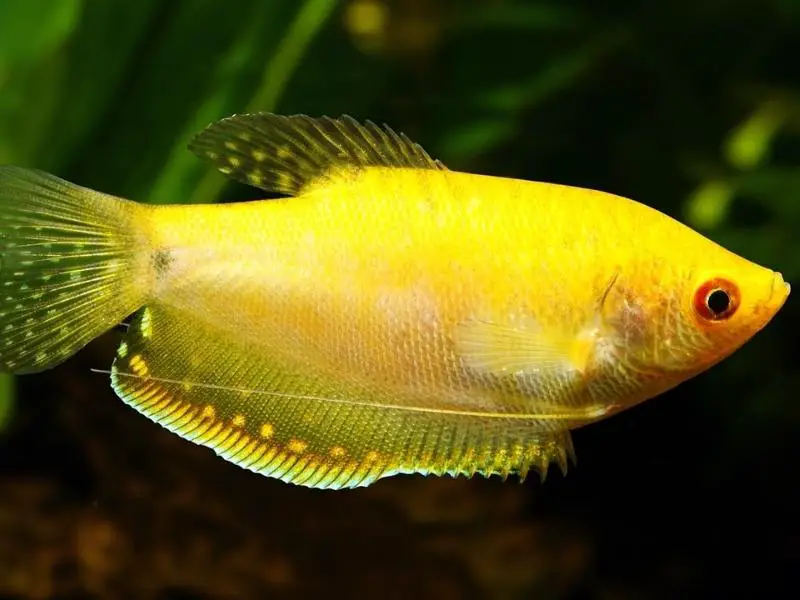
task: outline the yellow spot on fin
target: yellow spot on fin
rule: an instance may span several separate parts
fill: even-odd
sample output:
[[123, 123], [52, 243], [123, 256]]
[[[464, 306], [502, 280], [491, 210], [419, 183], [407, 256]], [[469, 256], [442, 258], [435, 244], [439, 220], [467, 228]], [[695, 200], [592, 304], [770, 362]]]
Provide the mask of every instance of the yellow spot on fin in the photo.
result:
[[144, 338], [149, 338], [152, 334], [150, 313], [150, 309], [146, 306], [142, 311], [141, 319], [140, 324], [141, 329], [141, 333]]
[[301, 440], [293, 439], [289, 441], [287, 448], [291, 451], [298, 454], [302, 454], [307, 448], [307, 443]]
[[128, 361], [133, 373], [139, 376], [145, 377], [149, 375], [149, 370], [146, 363], [139, 354], [134, 354]]
[[305, 115], [284, 116], [267, 113], [256, 113], [231, 116], [211, 124], [192, 139], [189, 145], [191, 151], [216, 165], [219, 170], [242, 183], [255, 186], [267, 191], [295, 195], [318, 180], [331, 178], [348, 170], [375, 166], [416, 168], [444, 170], [442, 163], [431, 158], [421, 146], [386, 126], [381, 127], [369, 121], [361, 124], [347, 115], [336, 119], [328, 117], [313, 118]]

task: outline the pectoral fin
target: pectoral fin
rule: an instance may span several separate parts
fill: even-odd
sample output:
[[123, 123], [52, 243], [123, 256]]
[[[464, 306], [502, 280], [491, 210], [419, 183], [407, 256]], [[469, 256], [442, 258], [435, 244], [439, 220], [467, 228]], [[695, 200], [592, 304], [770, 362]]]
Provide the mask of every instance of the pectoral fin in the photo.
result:
[[584, 372], [591, 357], [593, 342], [588, 336], [561, 335], [550, 334], [535, 326], [517, 327], [480, 320], [469, 320], [457, 325], [455, 340], [457, 353], [468, 367], [478, 372], [498, 376], [515, 374], [532, 375], [545, 379], [552, 378], [561, 379], [578, 375]]
[[526, 409], [543, 421], [560, 422], [566, 427], [595, 420], [608, 414], [615, 407], [601, 399], [587, 404], [581, 401], [581, 390], [588, 380], [589, 371], [596, 354], [597, 339], [592, 329], [588, 328], [577, 335], [551, 335], [531, 324], [516, 327], [471, 319], [457, 326], [454, 338], [456, 352], [468, 370], [477, 375], [503, 381], [496, 384], [501, 390], [499, 394], [519, 393], [526, 397]]

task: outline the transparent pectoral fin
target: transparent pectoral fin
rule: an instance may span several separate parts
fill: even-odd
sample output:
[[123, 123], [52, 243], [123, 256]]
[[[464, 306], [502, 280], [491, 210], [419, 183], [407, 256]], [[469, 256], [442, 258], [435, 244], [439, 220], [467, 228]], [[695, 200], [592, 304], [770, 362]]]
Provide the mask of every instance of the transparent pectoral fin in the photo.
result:
[[399, 473], [467, 475], [518, 474], [522, 479], [532, 468], [544, 474], [553, 461], [565, 469], [572, 450], [569, 432], [555, 420], [545, 430], [535, 415], [470, 412], [397, 402], [391, 394], [369, 389], [345, 378], [326, 378], [311, 372], [294, 370], [261, 348], [247, 347], [196, 321], [192, 316], [150, 306], [137, 315], [121, 345], [111, 373], [114, 390], [132, 407], [188, 440], [212, 448], [218, 455], [240, 466], [291, 483], [320, 488], [343, 488], [368, 485], [376, 479]]
[[455, 352], [469, 372], [497, 382], [511, 382], [526, 399], [528, 410], [542, 420], [568, 423], [572, 426], [597, 419], [609, 413], [614, 407], [606, 401], [587, 402], [577, 400], [589, 377], [588, 373], [595, 356], [597, 341], [588, 327], [577, 335], [561, 335], [543, 331], [532, 323], [517, 327], [481, 320], [467, 320], [457, 325], [454, 336]]
[[535, 374], [543, 378], [554, 377], [561, 377], [580, 371], [584, 361], [579, 361], [573, 346], [574, 340], [549, 337], [539, 330], [522, 329], [486, 321], [470, 320], [459, 324], [456, 330], [455, 339], [457, 353], [468, 366], [476, 371], [496, 375], [503, 375], [517, 373]]

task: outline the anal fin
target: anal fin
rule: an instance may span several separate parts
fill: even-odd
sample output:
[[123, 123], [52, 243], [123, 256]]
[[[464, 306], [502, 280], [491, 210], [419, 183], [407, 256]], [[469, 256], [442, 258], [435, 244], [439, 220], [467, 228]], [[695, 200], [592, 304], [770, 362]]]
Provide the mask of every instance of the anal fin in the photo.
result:
[[291, 483], [318, 488], [347, 488], [367, 485], [380, 478], [399, 473], [417, 473], [439, 475], [518, 475], [523, 479], [532, 468], [543, 474], [554, 461], [565, 471], [569, 457], [574, 459], [569, 431], [557, 421], [548, 422], [545, 429], [533, 416], [441, 412], [391, 404], [392, 397], [365, 389], [354, 382], [293, 370], [260, 348], [246, 347], [184, 313], [153, 305], [138, 313], [119, 349], [111, 372], [114, 389], [127, 404], [186, 439], [210, 448], [225, 459], [247, 469]]

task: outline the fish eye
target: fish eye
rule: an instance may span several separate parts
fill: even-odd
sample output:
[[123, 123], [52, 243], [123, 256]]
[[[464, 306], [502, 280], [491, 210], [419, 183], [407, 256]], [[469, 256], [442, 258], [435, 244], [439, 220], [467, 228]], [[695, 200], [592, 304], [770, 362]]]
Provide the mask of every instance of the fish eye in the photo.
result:
[[740, 300], [740, 293], [738, 287], [730, 281], [720, 278], [716, 278], [706, 282], [699, 287], [695, 294], [694, 304], [695, 310], [699, 317], [707, 321], [719, 321], [729, 319], [738, 308]]
[[713, 314], [718, 315], [724, 314], [729, 308], [731, 300], [727, 292], [721, 289], [715, 289], [706, 297], [706, 306]]

